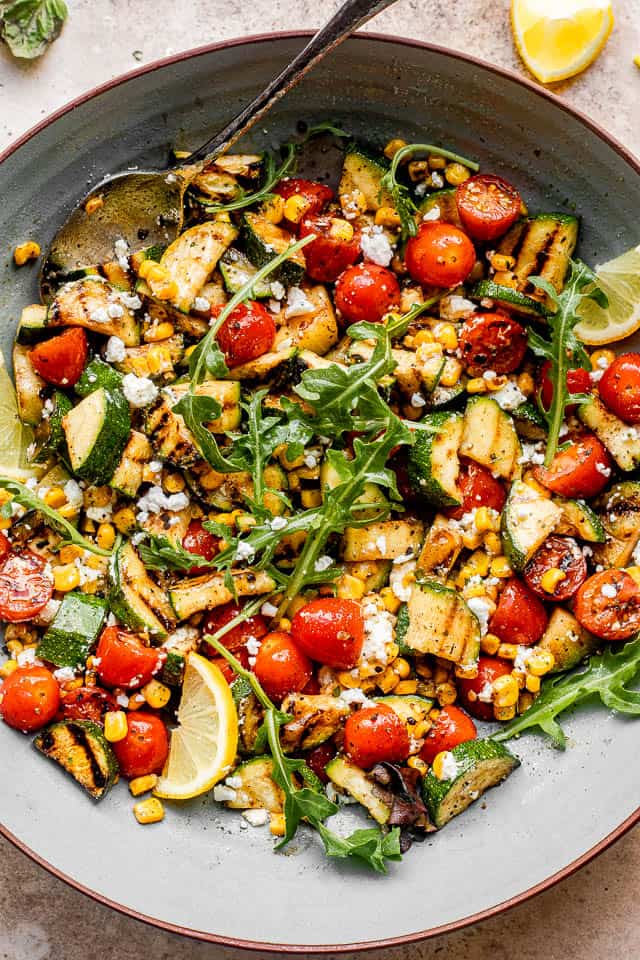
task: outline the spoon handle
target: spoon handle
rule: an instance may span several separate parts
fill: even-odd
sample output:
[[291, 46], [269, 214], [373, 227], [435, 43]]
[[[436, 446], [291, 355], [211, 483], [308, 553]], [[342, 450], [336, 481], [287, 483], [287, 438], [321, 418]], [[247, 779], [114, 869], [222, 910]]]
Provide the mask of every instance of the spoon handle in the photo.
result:
[[258, 121], [321, 60], [353, 32], [396, 0], [346, 0], [335, 14], [312, 38], [304, 48], [265, 89], [209, 141], [192, 153], [188, 160], [181, 160], [181, 165], [202, 160], [225, 152]]

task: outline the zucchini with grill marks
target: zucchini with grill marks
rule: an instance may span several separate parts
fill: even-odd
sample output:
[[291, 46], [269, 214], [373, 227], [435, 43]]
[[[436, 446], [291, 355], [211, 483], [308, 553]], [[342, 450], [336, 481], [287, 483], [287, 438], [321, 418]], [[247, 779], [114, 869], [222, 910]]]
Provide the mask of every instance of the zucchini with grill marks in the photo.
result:
[[595, 652], [601, 641], [584, 629], [572, 613], [556, 605], [552, 612], [545, 632], [534, 649], [541, 649], [552, 654], [554, 658], [554, 666], [550, 672], [554, 673], [566, 671], [576, 666], [587, 656]]
[[498, 305], [516, 313], [534, 317], [543, 317], [547, 314], [543, 304], [518, 290], [503, 284], [499, 284], [492, 280], [482, 280], [476, 284], [469, 293], [470, 299], [476, 300], [491, 299]]
[[16, 335], [17, 342], [21, 344], [32, 345], [41, 340], [46, 331], [46, 326], [47, 310], [46, 306], [39, 304], [33, 304], [25, 307], [22, 311]]
[[367, 211], [375, 211], [384, 206], [394, 206], [393, 199], [389, 192], [381, 188], [381, 181], [387, 170], [387, 165], [378, 158], [372, 156], [360, 146], [352, 145], [348, 150], [345, 156], [338, 191], [340, 202], [343, 212], [348, 213], [354, 213], [354, 194], [360, 193], [365, 197]]
[[138, 347], [127, 348], [124, 360], [115, 364], [116, 368], [123, 373], [133, 373], [137, 376], [167, 381], [173, 379], [175, 367], [180, 363], [184, 353], [184, 343], [182, 335], [178, 334], [159, 342], [145, 344]]
[[21, 421], [26, 424], [36, 426], [41, 422], [44, 406], [44, 398], [47, 388], [45, 381], [37, 374], [31, 363], [29, 356], [29, 347], [16, 343], [13, 348], [12, 358], [18, 411]]
[[273, 762], [270, 756], [252, 758], [242, 763], [233, 771], [233, 777], [235, 797], [225, 801], [225, 806], [231, 809], [262, 809], [274, 813], [281, 813], [284, 806], [284, 794], [282, 790], [273, 779]]
[[139, 324], [131, 310], [122, 303], [117, 291], [109, 284], [98, 279], [86, 278], [70, 283], [64, 284], [58, 291], [48, 310], [47, 323], [48, 327], [67, 326], [79, 326], [105, 336], [118, 336], [126, 346], [136, 346], [140, 340]]
[[177, 295], [170, 301], [180, 312], [187, 313], [191, 310], [194, 300], [202, 290], [224, 252], [237, 237], [237, 229], [229, 220], [219, 219], [199, 224], [188, 229], [167, 247], [160, 260], [160, 265], [166, 272], [170, 280], [175, 281], [177, 288]]
[[350, 714], [350, 708], [343, 699], [325, 694], [314, 694], [292, 693], [286, 697], [282, 703], [281, 710], [292, 717], [282, 728], [282, 738], [283, 748], [289, 752], [299, 749], [308, 750], [326, 741], [340, 730], [345, 720]]
[[308, 350], [319, 355], [325, 354], [338, 342], [338, 326], [332, 301], [323, 285], [304, 287], [304, 293], [313, 308], [307, 312], [296, 316], [288, 317], [285, 308], [285, 321], [276, 334], [273, 348], [276, 352], [281, 347], [285, 349], [292, 346], [300, 350]]
[[[145, 428], [154, 449], [159, 457], [183, 468], [191, 466], [200, 460], [200, 455], [192, 436], [180, 414], [172, 409], [188, 390], [188, 384], [176, 384], [162, 391], [146, 415]], [[221, 405], [222, 411], [219, 417], [207, 425], [208, 429], [215, 433], [222, 433], [236, 428], [240, 424], [241, 414], [239, 403], [240, 397], [240, 383], [235, 381], [205, 381], [196, 388], [195, 395], [212, 397]]]
[[530, 276], [539, 276], [551, 283], [558, 293], [562, 290], [570, 259], [576, 246], [578, 236], [579, 222], [577, 217], [560, 213], [549, 213], [536, 216], [518, 221], [508, 232], [498, 245], [498, 252], [515, 258], [516, 262], [512, 272], [517, 284], [517, 289], [553, 309], [543, 291], [535, 288], [529, 281]]
[[44, 416], [36, 428], [34, 436], [37, 447], [37, 451], [33, 458], [35, 463], [44, 463], [56, 454], [68, 460], [68, 454], [65, 436], [62, 425], [63, 418], [72, 408], [72, 404], [68, 397], [60, 391], [56, 390], [48, 402], [51, 408], [48, 412], [48, 417]]
[[165, 596], [149, 577], [143, 564], [130, 542], [124, 542], [112, 556], [109, 569], [109, 606], [117, 619], [134, 631], [141, 631], [160, 638], [166, 637], [167, 631], [165, 625], [147, 601], [149, 597], [170, 623], [175, 621]]
[[461, 595], [437, 581], [429, 580], [415, 585], [407, 604], [408, 625], [403, 637], [403, 645], [415, 654], [432, 654], [462, 665], [470, 665], [478, 660], [480, 645], [480, 624]]
[[611, 413], [597, 397], [593, 397], [578, 407], [578, 416], [581, 421], [592, 430], [608, 450], [620, 469], [624, 471], [631, 471], [640, 465], [640, 429], [635, 426], [630, 426]]
[[598, 500], [599, 515], [605, 532], [605, 541], [593, 546], [593, 562], [606, 567], [624, 567], [628, 565], [640, 540], [640, 481], [625, 481], [614, 485]]
[[[179, 581], [169, 589], [169, 599], [177, 620], [183, 620], [200, 611], [220, 606], [234, 599], [233, 592], [225, 585], [225, 575], [216, 573]], [[232, 571], [233, 582], [237, 596], [254, 596], [269, 593], [275, 589], [275, 581], [264, 571]]]
[[436, 507], [458, 506], [461, 502], [461, 496], [457, 484], [460, 467], [458, 456], [458, 451], [463, 435], [463, 418], [459, 413], [440, 412], [431, 414], [421, 421], [417, 430], [415, 444], [410, 448], [409, 461], [409, 476], [413, 489]]
[[113, 786], [118, 770], [117, 760], [101, 729], [96, 723], [86, 720], [65, 720], [54, 724], [38, 734], [34, 741], [35, 748], [44, 755], [57, 763], [73, 777], [87, 792], [95, 800], [101, 800]]
[[110, 486], [115, 490], [129, 497], [135, 496], [142, 482], [145, 465], [152, 460], [153, 452], [150, 442], [144, 434], [137, 431], [132, 430], [128, 441], [124, 449], [119, 463], [110, 481]]
[[420, 215], [419, 219], [422, 220], [425, 214], [430, 214], [437, 206], [438, 210], [437, 220], [454, 225], [460, 228], [462, 227], [458, 212], [456, 200], [456, 188], [448, 188], [436, 191], [430, 194], [419, 204], [418, 209]]
[[349, 527], [345, 529], [343, 541], [343, 554], [345, 561], [393, 560], [408, 554], [417, 555], [423, 538], [424, 530], [422, 521], [416, 518], [384, 521], [357, 528]]
[[98, 638], [105, 620], [107, 611], [107, 602], [102, 598], [77, 592], [69, 592], [64, 595], [62, 602], [53, 620], [40, 642], [36, 652], [38, 657], [60, 667], [82, 668], [86, 663], [87, 658]]
[[433, 575], [438, 578], [446, 578], [454, 566], [463, 547], [462, 535], [456, 524], [441, 514], [437, 514], [429, 529], [416, 565], [422, 573]]
[[74, 387], [75, 392], [81, 397], [85, 397], [101, 387], [110, 390], [122, 390], [122, 375], [109, 364], [101, 359], [96, 357], [88, 363]]
[[[248, 282], [254, 277], [258, 270], [245, 254], [235, 248], [229, 248], [219, 262], [219, 268], [226, 289], [229, 294], [235, 294]], [[272, 294], [270, 281], [262, 280], [252, 289], [252, 294], [255, 299], [270, 298]]]
[[[255, 267], [260, 268], [266, 265], [277, 255], [284, 252], [293, 241], [292, 234], [268, 220], [258, 213], [245, 213], [243, 220], [243, 237], [248, 258]], [[305, 262], [303, 251], [299, 250], [270, 275], [272, 281], [278, 280], [286, 286], [296, 285], [302, 280], [305, 270]]]
[[556, 497], [554, 501], [562, 511], [562, 518], [556, 530], [557, 533], [573, 536], [585, 541], [595, 543], [603, 543], [606, 537], [604, 527], [600, 519], [590, 506], [582, 500], [573, 500]]
[[521, 453], [521, 445], [512, 419], [492, 398], [479, 396], [469, 401], [465, 410], [462, 437], [459, 448], [459, 453], [488, 468], [493, 474], [508, 480], [513, 480], [521, 475], [520, 457]]
[[337, 756], [326, 765], [325, 772], [334, 785], [347, 793], [361, 804], [375, 821], [382, 825], [387, 823], [391, 815], [393, 799], [391, 794], [370, 779], [364, 770], [352, 763], [343, 756]]
[[502, 514], [501, 523], [501, 532], [504, 551], [513, 569], [519, 572], [523, 570], [527, 563], [550, 534], [556, 529], [562, 518], [562, 509], [535, 489], [522, 481], [516, 481], [512, 486]]
[[76, 475], [98, 485], [108, 483], [113, 473], [113, 464], [118, 462], [128, 441], [131, 427], [131, 420], [129, 406], [123, 394], [100, 387], [85, 398], [62, 418], [62, 424], [67, 444], [71, 468]]

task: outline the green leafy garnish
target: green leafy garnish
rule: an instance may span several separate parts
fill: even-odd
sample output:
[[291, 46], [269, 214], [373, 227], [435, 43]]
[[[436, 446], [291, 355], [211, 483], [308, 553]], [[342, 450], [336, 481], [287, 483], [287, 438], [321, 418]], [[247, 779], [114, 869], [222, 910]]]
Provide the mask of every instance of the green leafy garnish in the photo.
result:
[[575, 404], [591, 398], [586, 394], [570, 394], [567, 385], [567, 373], [570, 368], [581, 367], [590, 370], [590, 360], [582, 344], [575, 335], [574, 329], [581, 319], [577, 309], [584, 300], [591, 299], [604, 308], [609, 304], [606, 295], [597, 285], [597, 277], [593, 270], [581, 261], [570, 260], [569, 276], [560, 295], [548, 281], [540, 277], [529, 277], [530, 282], [545, 292], [557, 309], [546, 318], [550, 331], [550, 339], [546, 339], [533, 329], [529, 329], [528, 340], [529, 346], [535, 354], [549, 360], [551, 364], [548, 375], [553, 385], [553, 395], [551, 405], [547, 412], [538, 397], [538, 406], [546, 422], [548, 430], [545, 458], [545, 467], [550, 465], [558, 449], [560, 433], [568, 403]]
[[112, 551], [101, 548], [95, 543], [85, 538], [70, 522], [60, 515], [58, 511], [44, 503], [37, 493], [21, 482], [5, 477], [0, 476], [0, 487], [11, 493], [14, 501], [28, 510], [36, 510], [46, 519], [51, 527], [63, 536], [63, 544], [73, 544], [95, 554], [106, 557], [111, 556]]
[[68, 15], [68, 10], [64, 0], [0, 0], [0, 36], [7, 45], [14, 56], [26, 59], [33, 59], [42, 55], [50, 43], [56, 39]]
[[155, 570], [174, 571], [185, 571], [195, 567], [213, 567], [213, 561], [209, 561], [200, 555], [187, 551], [179, 544], [174, 543], [165, 536], [148, 533], [147, 540], [139, 543], [136, 548], [146, 568]]
[[544, 684], [540, 695], [525, 713], [511, 721], [492, 737], [499, 741], [506, 740], [527, 730], [537, 727], [550, 737], [561, 750], [565, 748], [566, 738], [556, 718], [563, 711], [595, 695], [609, 708], [625, 714], [640, 715], [640, 691], [628, 690], [628, 685], [640, 676], [640, 636], [620, 647], [608, 647], [600, 654], [591, 655], [583, 668], [578, 671], [547, 680]]

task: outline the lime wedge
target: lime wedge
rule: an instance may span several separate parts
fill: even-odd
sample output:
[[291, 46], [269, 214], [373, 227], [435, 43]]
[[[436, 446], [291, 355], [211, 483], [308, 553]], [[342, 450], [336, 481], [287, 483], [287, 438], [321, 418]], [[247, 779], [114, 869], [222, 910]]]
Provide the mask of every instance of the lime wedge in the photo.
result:
[[28, 449], [33, 440], [33, 431], [22, 423], [19, 417], [15, 389], [0, 352], [0, 475], [7, 476], [13, 479], [23, 480], [33, 476], [37, 476], [37, 471], [32, 468], [29, 462]]
[[618, 257], [596, 268], [601, 287], [609, 299], [609, 305], [607, 309], [600, 308], [593, 300], [583, 300], [578, 311], [582, 319], [575, 329], [576, 335], [586, 344], [599, 346], [623, 339], [640, 329], [640, 245], [627, 251]]

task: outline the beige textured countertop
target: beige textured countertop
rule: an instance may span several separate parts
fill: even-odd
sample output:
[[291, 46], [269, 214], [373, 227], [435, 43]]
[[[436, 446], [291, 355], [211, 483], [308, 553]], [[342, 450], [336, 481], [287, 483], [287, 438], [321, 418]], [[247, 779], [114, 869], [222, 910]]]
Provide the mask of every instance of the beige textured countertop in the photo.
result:
[[[62, 36], [40, 63], [20, 65], [0, 49], [0, 151], [48, 113], [97, 84], [149, 61], [212, 41], [248, 34], [317, 26], [338, 3], [306, 0], [256, 0], [234, 3], [217, 0], [70, 0], [71, 16]], [[640, 834], [637, 829], [576, 875], [537, 898], [497, 918], [418, 946], [368, 954], [376, 960], [398, 957], [425, 960], [454, 956], [460, 960], [598, 960], [605, 954], [620, 960], [636, 960], [640, 955], [640, 927], [637, 904], [640, 899]], [[238, 952], [192, 942], [152, 929], [105, 909], [54, 879], [3, 840], [0, 844], [0, 960], [87, 960], [89, 953], [105, 960], [177, 960], [238, 957]], [[631, 61], [640, 51], [640, 0], [614, 0], [617, 24], [608, 45], [595, 66], [557, 91], [640, 155], [640, 126], [637, 105], [640, 94], [640, 72]], [[503, 66], [522, 69], [512, 45], [508, 22], [508, 0], [400, 0], [397, 6], [379, 17], [371, 29], [452, 46]]]

